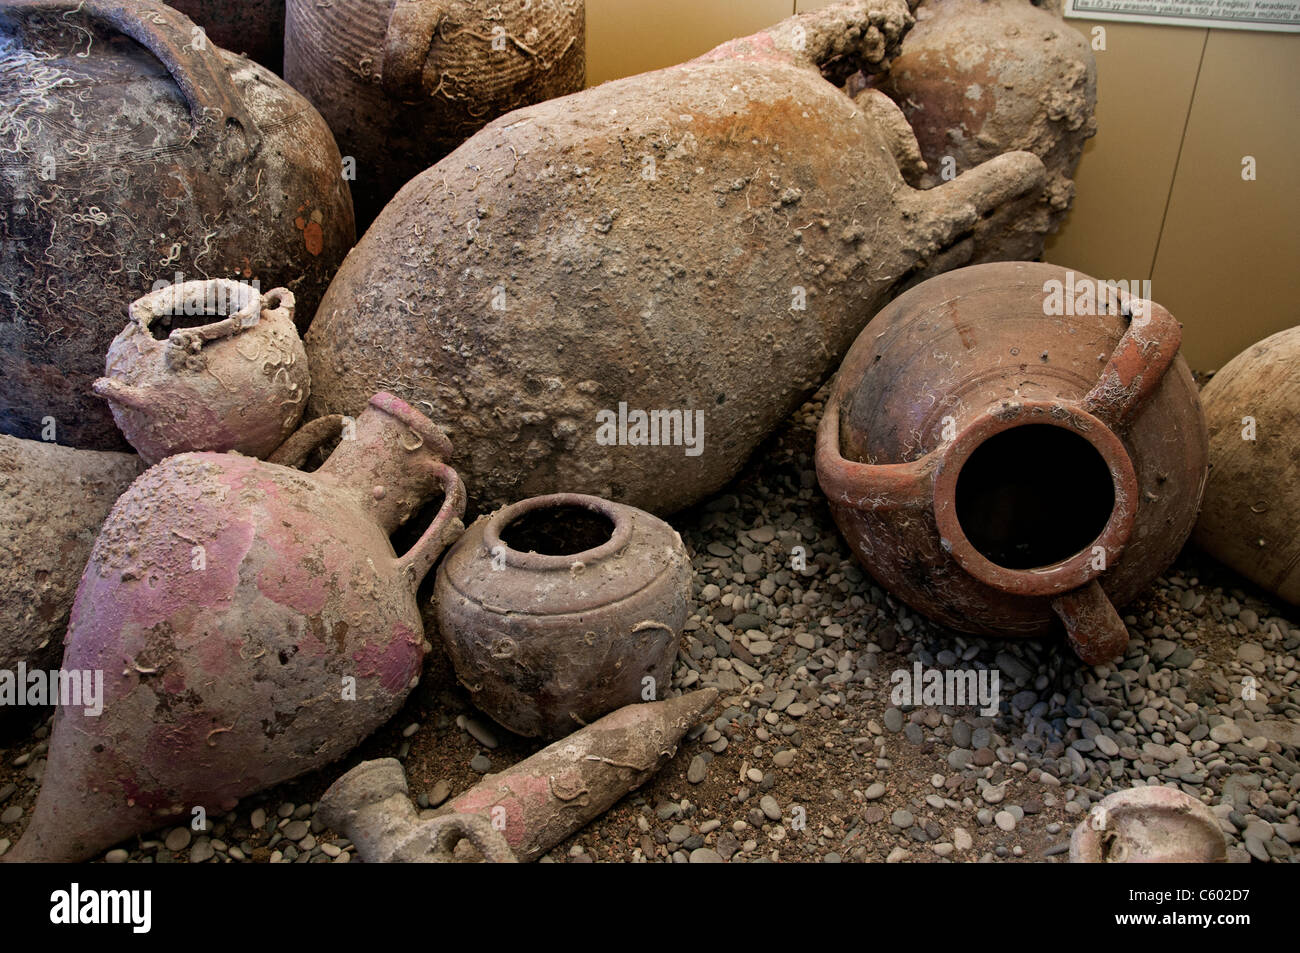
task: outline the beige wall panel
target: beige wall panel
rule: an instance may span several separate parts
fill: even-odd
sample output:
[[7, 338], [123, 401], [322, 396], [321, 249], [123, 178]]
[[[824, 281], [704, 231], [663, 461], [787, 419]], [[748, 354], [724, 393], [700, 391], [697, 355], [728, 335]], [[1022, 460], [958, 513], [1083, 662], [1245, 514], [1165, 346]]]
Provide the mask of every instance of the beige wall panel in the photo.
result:
[[591, 85], [676, 64], [701, 54], [730, 39], [755, 32], [791, 15], [793, 0], [586, 0], [587, 44], [587, 83]]
[[[1209, 38], [1153, 274], [1152, 294], [1184, 323], [1184, 354], [1195, 369], [1213, 370], [1257, 340], [1300, 322], [1300, 35], [1215, 30]], [[1249, 155], [1256, 159], [1257, 180], [1242, 179], [1242, 158]]]
[[1071, 20], [1067, 24], [1088, 38], [1094, 26], [1105, 27], [1106, 51], [1095, 51], [1098, 71], [1097, 135], [1088, 142], [1076, 174], [1075, 204], [1056, 235], [1049, 239], [1044, 259], [1104, 279], [1149, 279], [1206, 34], [1204, 29]]

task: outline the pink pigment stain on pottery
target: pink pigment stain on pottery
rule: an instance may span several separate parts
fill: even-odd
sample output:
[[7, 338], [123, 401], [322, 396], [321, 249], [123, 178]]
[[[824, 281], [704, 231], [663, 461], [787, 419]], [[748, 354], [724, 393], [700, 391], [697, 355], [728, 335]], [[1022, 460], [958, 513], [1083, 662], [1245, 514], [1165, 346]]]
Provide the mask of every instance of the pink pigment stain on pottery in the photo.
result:
[[1192, 377], [1178, 351], [1181, 327], [1161, 306], [1119, 292], [1110, 313], [1075, 313], [1073, 292], [1064, 315], [1048, 300], [1049, 288], [1104, 288], [1092, 279], [1051, 265], [1015, 262], [973, 266], [928, 280], [888, 305], [858, 338], [839, 371], [819, 429], [815, 465], [834, 518], [855, 554], [882, 585], [937, 622], [962, 632], [1008, 636], [1044, 635], [1065, 626], [1073, 649], [1088, 664], [1108, 661], [1123, 653], [1129, 634], [1114, 608], [1131, 600], [1173, 561], [1192, 530], [1207, 474], [1206, 430]]
[[[63, 668], [103, 671], [103, 714], [63, 706], [56, 714], [45, 778], [30, 825], [7, 861], [72, 861], [84, 859], [125, 838], [189, 816], [192, 807], [221, 811], [240, 798], [324, 765], [343, 755], [393, 715], [417, 680], [426, 649], [415, 591], [446, 545], [461, 532], [465, 493], [457, 475], [445, 462], [452, 448], [439, 428], [397, 398], [377, 393], [322, 466], [311, 474], [236, 454], [188, 453], [170, 457], [146, 471], [116, 503], [90, 557], [72, 613]], [[396, 556], [389, 536], [441, 490], [443, 498], [437, 515], [411, 550]], [[298, 445], [323, 440], [331, 431], [317, 426]]]
[[[131, 320], [109, 347], [104, 376], [93, 383], [95, 393], [109, 402], [117, 426], [148, 464], [187, 451], [233, 451], [264, 459], [294, 432], [305, 409], [310, 387], [305, 351], [294, 324], [295, 297], [282, 287], [262, 295], [252, 285], [215, 278], [169, 286], [134, 301], [129, 308]], [[174, 320], [179, 326], [160, 337]]]

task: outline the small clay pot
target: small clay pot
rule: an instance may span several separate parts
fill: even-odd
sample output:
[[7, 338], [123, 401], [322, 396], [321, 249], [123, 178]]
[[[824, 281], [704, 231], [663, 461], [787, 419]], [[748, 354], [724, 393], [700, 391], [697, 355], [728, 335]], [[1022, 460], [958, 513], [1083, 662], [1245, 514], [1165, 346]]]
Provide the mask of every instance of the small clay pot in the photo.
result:
[[[132, 302], [129, 311], [132, 320], [110, 344], [105, 375], [93, 384], [94, 392], [109, 402], [116, 424], [144, 460], [151, 465], [168, 456], [189, 451], [233, 451], [264, 459], [295, 431], [305, 408], [310, 386], [305, 352], [294, 323], [294, 295], [282, 288], [261, 295], [252, 285], [218, 278], [169, 286]], [[175, 327], [165, 339], [155, 336], [157, 324], [194, 313], [218, 319], [193, 327]]]
[[560, 737], [622, 706], [658, 698], [668, 684], [690, 602], [690, 562], [679, 535], [667, 523], [638, 509], [583, 494], [556, 494], [517, 502], [475, 522], [448, 553], [437, 574], [434, 598], [437, 624], [460, 681], [470, 691], [477, 706], [507, 728], [524, 736]]
[[1272, 335], [1233, 358], [1200, 391], [1209, 433], [1210, 473], [1194, 539], [1199, 546], [1221, 562], [1294, 605], [1300, 605], [1300, 434], [1295, 423], [1300, 404], [1300, 326]]
[[1147, 786], [1112, 793], [1096, 804], [1072, 833], [1069, 856], [1070, 863], [1222, 863], [1227, 861], [1226, 844], [1217, 819], [1202, 802], [1176, 789], [1162, 786]]

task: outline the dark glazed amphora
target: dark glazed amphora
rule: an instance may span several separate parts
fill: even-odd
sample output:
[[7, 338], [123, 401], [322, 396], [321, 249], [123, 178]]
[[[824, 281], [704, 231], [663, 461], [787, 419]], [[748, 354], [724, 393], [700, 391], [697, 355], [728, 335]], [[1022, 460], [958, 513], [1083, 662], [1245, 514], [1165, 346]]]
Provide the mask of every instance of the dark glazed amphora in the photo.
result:
[[839, 371], [819, 430], [816, 459], [819, 479], [837, 523], [856, 555], [882, 584], [927, 616], [960, 632], [1009, 636], [1042, 635], [1063, 622], [1076, 653], [1088, 663], [1101, 663], [1122, 654], [1128, 634], [1115, 609], [1139, 593], [1176, 558], [1195, 521], [1208, 467], [1206, 430], [1191, 373], [1178, 353], [1181, 327], [1165, 309], [1117, 288], [1107, 309], [1086, 291], [1107, 289], [1090, 278], [1052, 265], [1014, 262], [971, 266], [926, 281], [885, 307], [858, 338]]
[[[45, 778], [30, 825], [12, 854], [21, 860], [74, 861], [204, 807], [209, 815], [232, 809], [238, 799], [332, 762], [392, 717], [419, 678], [426, 646], [415, 590], [445, 546], [460, 533], [465, 494], [458, 477], [445, 462], [453, 449], [438, 427], [392, 395], [379, 393], [355, 422], [344, 420], [343, 438], [321, 468], [310, 473], [236, 454], [189, 453], [172, 456], [145, 472], [116, 503], [91, 554], [72, 611], [62, 668], [103, 674], [102, 714], [61, 706], [56, 714]], [[438, 514], [409, 552], [396, 556], [389, 537], [441, 489], [443, 498]], [[304, 429], [311, 438], [329, 428]]]

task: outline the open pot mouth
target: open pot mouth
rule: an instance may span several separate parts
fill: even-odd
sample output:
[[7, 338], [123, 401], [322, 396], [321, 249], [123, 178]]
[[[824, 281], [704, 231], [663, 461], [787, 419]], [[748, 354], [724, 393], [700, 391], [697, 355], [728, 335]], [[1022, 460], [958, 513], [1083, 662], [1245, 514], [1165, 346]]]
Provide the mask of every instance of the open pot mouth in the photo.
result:
[[960, 433], [945, 453], [934, 486], [934, 513], [942, 544], [964, 570], [981, 582], [1008, 593], [1029, 596], [1053, 596], [1085, 585], [1117, 561], [1133, 530], [1138, 484], [1131, 460], [1120, 439], [1098, 419], [1070, 403], [1047, 401], [1008, 402], [981, 416]]
[[[129, 307], [130, 318], [157, 340], [166, 340], [174, 330], [199, 328], [229, 321], [240, 328], [256, 325], [263, 308], [263, 297], [258, 288], [248, 284], [228, 279], [208, 279], [183, 282], [160, 289], [136, 300]], [[289, 293], [278, 289], [267, 295], [266, 308], [281, 307], [283, 296]]]
[[484, 531], [484, 545], [490, 558], [503, 558], [506, 564], [522, 569], [570, 571], [576, 564], [591, 564], [615, 554], [626, 546], [631, 534], [631, 522], [625, 510], [602, 498], [580, 494], [561, 493], [527, 499], [501, 509], [490, 517]]

